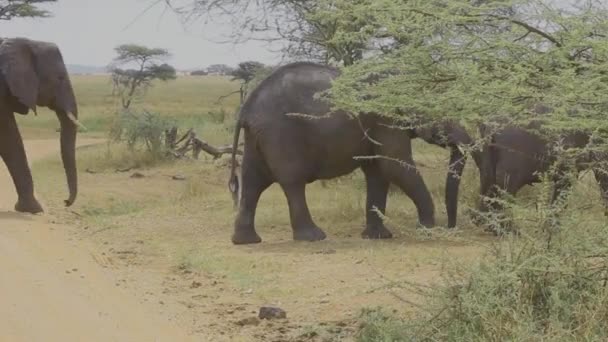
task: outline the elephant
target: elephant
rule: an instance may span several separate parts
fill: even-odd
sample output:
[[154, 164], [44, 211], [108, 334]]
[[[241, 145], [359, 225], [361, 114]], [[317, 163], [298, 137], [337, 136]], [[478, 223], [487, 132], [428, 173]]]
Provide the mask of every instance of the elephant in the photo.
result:
[[16, 188], [18, 199], [14, 208], [18, 212], [32, 213], [33, 214], [43, 212], [43, 208], [35, 197], [33, 181], [22, 139], [16, 120], [15, 113], [26, 115], [30, 110], [36, 113], [37, 106], [47, 107], [56, 112], [61, 128], [60, 136], [61, 154], [70, 196], [65, 201], [65, 206], [71, 206], [76, 200], [78, 189], [77, 170], [75, 150], [78, 121], [78, 111], [76, 99], [70, 79], [59, 48], [53, 43], [32, 40], [24, 38], [0, 38], [0, 155], [7, 167]]
[[[330, 88], [332, 81], [340, 75], [339, 69], [311, 62], [296, 62], [279, 67], [257, 86], [242, 105], [238, 115], [233, 142], [232, 167], [228, 186], [233, 195], [241, 193], [231, 241], [235, 244], [249, 244], [262, 242], [254, 226], [256, 208], [262, 192], [275, 182], [279, 184], [287, 198], [294, 241], [316, 241], [326, 239], [326, 234], [312, 219], [306, 200], [305, 190], [307, 183], [343, 176], [360, 167], [364, 175], [367, 189], [366, 212], [366, 227], [361, 234], [362, 238], [376, 239], [391, 238], [392, 234], [385, 226], [378, 212], [385, 214], [388, 190], [391, 183], [397, 185], [416, 205], [419, 225], [430, 227], [435, 225], [435, 212], [433, 200], [412, 158], [411, 139], [419, 137], [439, 145], [451, 148], [451, 160], [455, 170], [453, 175], [448, 175], [447, 189], [451, 191], [446, 197], [455, 200], [448, 203], [448, 211], [455, 225], [456, 201], [459, 182], [465, 160], [461, 149], [457, 145], [461, 143], [469, 143], [455, 124], [437, 125], [419, 132], [398, 127], [392, 119], [371, 113], [361, 113], [357, 115], [338, 110], [330, 113], [330, 104], [314, 96]], [[239, 178], [235, 173], [235, 158], [241, 129], [244, 129], [244, 149]]]
[[[479, 205], [480, 212], [494, 211], [498, 212], [503, 209], [501, 205], [492, 199], [497, 197], [502, 190], [514, 197], [523, 186], [541, 182], [540, 174], [549, 171], [552, 166], [556, 166], [556, 171], [552, 177], [553, 185], [551, 203], [553, 203], [570, 188], [571, 183], [566, 174], [570, 170], [576, 173], [589, 168], [594, 172], [594, 176], [600, 187], [604, 205], [608, 208], [608, 175], [596, 164], [608, 160], [608, 156], [592, 152], [586, 152], [576, 157], [572, 170], [557, 160], [557, 156], [552, 151], [554, 144], [533, 131], [543, 127], [539, 122], [533, 122], [525, 127], [519, 127], [511, 125], [504, 126], [494, 132], [489, 132], [489, 128], [484, 125], [480, 126], [480, 134], [485, 141], [482, 151], [472, 152], [480, 161], [479, 165], [480, 175], [480, 194], [482, 198]], [[563, 148], [585, 148], [590, 142], [591, 135], [580, 130], [573, 130], [562, 135], [560, 139]]]

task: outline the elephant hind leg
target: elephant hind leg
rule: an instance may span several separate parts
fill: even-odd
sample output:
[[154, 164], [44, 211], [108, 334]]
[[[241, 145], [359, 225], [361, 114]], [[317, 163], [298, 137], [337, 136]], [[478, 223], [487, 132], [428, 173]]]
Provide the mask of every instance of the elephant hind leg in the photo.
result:
[[392, 234], [385, 226], [380, 215], [385, 214], [388, 191], [390, 183], [383, 176], [377, 162], [372, 162], [361, 167], [365, 176], [367, 189], [366, 214], [366, 228], [362, 233], [363, 239], [385, 239], [392, 238]]
[[18, 201], [15, 206], [15, 210], [19, 212], [25, 212], [33, 214], [43, 212], [42, 207], [36, 199], [34, 193], [33, 181], [30, 169], [28, 163], [22, 139], [13, 113], [0, 113], [0, 154], [9, 171], [17, 191], [18, 197]]
[[326, 234], [313, 221], [306, 201], [305, 192], [306, 183], [289, 183], [287, 184], [280, 184], [287, 198], [290, 212], [290, 219], [293, 231], [293, 239], [297, 241], [318, 241], [326, 239]]
[[238, 184], [241, 188], [241, 195], [237, 217], [235, 221], [235, 228], [232, 237], [232, 242], [237, 245], [259, 243], [262, 241], [255, 229], [255, 215], [257, 206], [261, 195], [273, 182], [264, 169], [262, 160], [257, 152], [246, 143], [241, 170], [241, 176], [242, 184]]

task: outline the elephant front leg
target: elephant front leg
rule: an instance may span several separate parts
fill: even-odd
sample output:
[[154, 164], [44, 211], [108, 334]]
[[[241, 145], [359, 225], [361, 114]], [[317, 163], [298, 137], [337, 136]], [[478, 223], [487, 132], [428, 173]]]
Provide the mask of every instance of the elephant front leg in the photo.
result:
[[390, 184], [382, 175], [376, 164], [362, 167], [365, 176], [367, 189], [366, 218], [366, 229], [361, 233], [363, 239], [387, 239], [392, 238], [392, 234], [385, 226], [381, 216], [385, 214], [388, 190]]
[[7, 167], [14, 183], [18, 196], [18, 200], [15, 206], [15, 210], [19, 212], [25, 212], [34, 214], [43, 212], [42, 205], [35, 199], [32, 175], [28, 163], [22, 139], [13, 113], [0, 113], [0, 155]]
[[298, 183], [296, 184], [280, 184], [287, 198], [290, 212], [290, 219], [293, 231], [293, 239], [297, 241], [317, 241], [324, 240], [326, 235], [313, 221], [308, 208], [305, 195], [305, 183]]

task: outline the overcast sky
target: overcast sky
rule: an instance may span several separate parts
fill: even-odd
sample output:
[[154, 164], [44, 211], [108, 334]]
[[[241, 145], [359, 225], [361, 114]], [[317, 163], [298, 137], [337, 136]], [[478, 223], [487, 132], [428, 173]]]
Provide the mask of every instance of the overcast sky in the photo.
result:
[[174, 13], [168, 11], [163, 15], [164, 5], [156, 6], [134, 22], [133, 22], [154, 0], [59, 0], [58, 2], [44, 7], [52, 11], [54, 17], [45, 19], [18, 19], [0, 22], [0, 32], [3, 37], [13, 37], [18, 36], [54, 42], [61, 48], [66, 63], [100, 66], [106, 66], [114, 56], [113, 48], [122, 43], [136, 43], [152, 47], [160, 47], [169, 49], [173, 56], [169, 62], [178, 68], [196, 68], [218, 63], [234, 65], [241, 61], [254, 60], [269, 63], [278, 61], [277, 53], [270, 52], [264, 44], [254, 42], [238, 46], [216, 43], [225, 32], [216, 27], [202, 27], [202, 24], [184, 27]]

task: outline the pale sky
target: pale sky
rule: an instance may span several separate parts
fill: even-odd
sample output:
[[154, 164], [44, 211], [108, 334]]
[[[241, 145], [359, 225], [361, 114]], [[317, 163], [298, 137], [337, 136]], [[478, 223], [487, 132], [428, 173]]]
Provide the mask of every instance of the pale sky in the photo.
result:
[[16, 19], [9, 21], [0, 21], [0, 32], [2, 37], [24, 37], [56, 43], [62, 51], [66, 64], [78, 64], [98, 66], [106, 66], [114, 56], [114, 47], [123, 43], [136, 43], [151, 47], [167, 48], [173, 56], [168, 62], [179, 69], [203, 67], [213, 64], [227, 64], [233, 66], [242, 61], [255, 60], [265, 63], [279, 62], [280, 55], [269, 50], [263, 43], [253, 42], [237, 46], [217, 43], [227, 29], [199, 24], [184, 27], [173, 12], [167, 11], [163, 14], [165, 8], [163, 4], [157, 5], [133, 22], [154, 0], [60, 0], [44, 7], [53, 12], [53, 17], [44, 19]]

